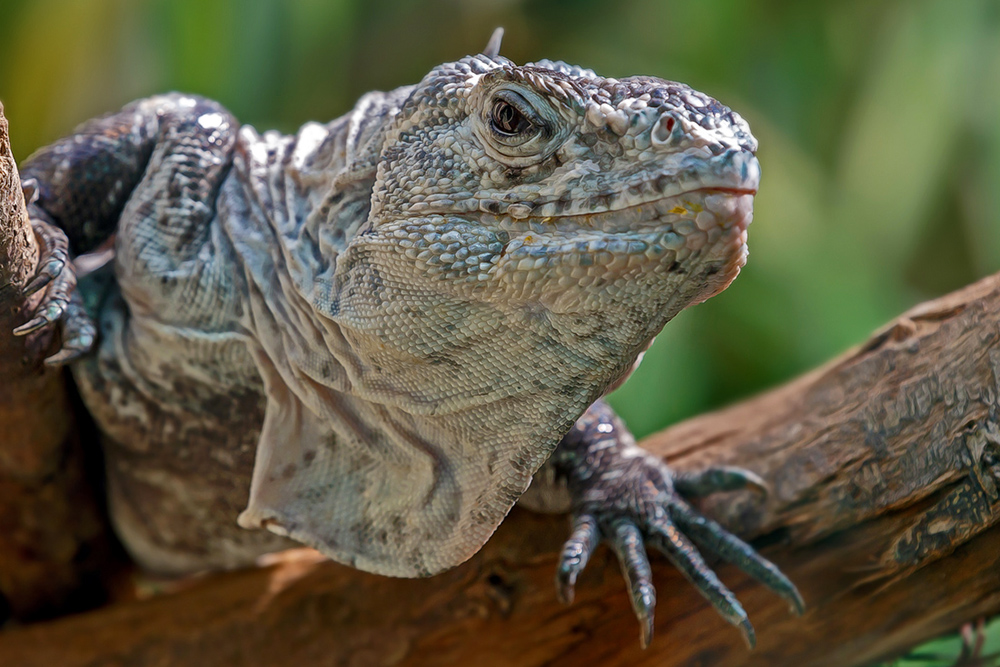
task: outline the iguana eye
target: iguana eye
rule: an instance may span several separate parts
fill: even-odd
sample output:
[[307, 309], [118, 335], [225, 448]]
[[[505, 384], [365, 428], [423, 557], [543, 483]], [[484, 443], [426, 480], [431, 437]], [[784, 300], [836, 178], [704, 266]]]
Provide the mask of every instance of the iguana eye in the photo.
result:
[[531, 123], [518, 108], [509, 102], [503, 99], [497, 99], [494, 103], [491, 114], [491, 124], [494, 131], [503, 135], [512, 136], [523, 133], [531, 127]]
[[508, 146], [516, 146], [527, 142], [534, 137], [540, 134], [544, 134], [546, 124], [544, 120], [529, 102], [519, 93], [509, 89], [501, 89], [494, 94], [489, 116], [489, 125], [499, 141]]
[[528, 87], [516, 86], [510, 82], [503, 82], [501, 86], [488, 89], [473, 121], [474, 127], [488, 154], [506, 165], [520, 167], [540, 162], [546, 158], [557, 148], [565, 133], [566, 124], [561, 122], [560, 116], [550, 100]]

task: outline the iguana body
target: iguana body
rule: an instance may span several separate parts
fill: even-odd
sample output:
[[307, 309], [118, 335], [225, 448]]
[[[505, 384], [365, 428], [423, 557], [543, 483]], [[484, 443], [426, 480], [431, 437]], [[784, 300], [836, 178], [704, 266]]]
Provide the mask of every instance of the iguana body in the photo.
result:
[[[294, 137], [242, 128], [223, 107], [199, 98], [173, 94], [140, 101], [37, 153], [21, 169], [34, 194], [29, 212], [48, 250], [34, 290], [53, 278], [41, 316], [21, 332], [61, 320], [65, 348], [56, 361], [84, 355], [72, 368], [82, 394], [105, 436], [113, 520], [138, 563], [168, 573], [237, 566], [288, 544], [284, 534], [360, 569], [398, 576], [427, 576], [462, 562], [478, 550], [536, 476], [528, 502], [573, 513], [575, 526], [558, 574], [564, 598], [599, 540], [607, 539], [618, 553], [648, 642], [655, 601], [643, 539], [666, 552], [728, 618], [753, 636], [741, 606], [705, 565], [687, 537], [733, 561], [801, 607], [793, 585], [749, 547], [692, 511], [680, 496], [756, 484], [753, 474], [722, 468], [680, 479], [635, 444], [600, 396], [625, 378], [654, 336], [675, 313], [724, 289], [744, 264], [746, 233], [759, 176], [755, 141], [740, 116], [687, 86], [651, 78], [604, 79], [587, 70], [547, 61], [520, 67], [492, 53], [436, 67], [419, 85], [364, 96], [351, 113], [326, 125], [307, 124]], [[74, 254], [87, 253], [114, 236], [114, 281], [109, 289], [82, 286], [100, 324], [96, 354], [83, 355], [93, 341], [55, 225], [64, 230]]]

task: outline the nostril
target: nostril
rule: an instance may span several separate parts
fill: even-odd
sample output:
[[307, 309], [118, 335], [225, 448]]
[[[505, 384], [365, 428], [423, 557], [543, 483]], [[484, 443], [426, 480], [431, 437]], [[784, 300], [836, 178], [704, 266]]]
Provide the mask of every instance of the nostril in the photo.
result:
[[659, 120], [653, 129], [651, 137], [653, 145], [662, 145], [671, 141], [674, 131], [678, 124], [676, 119], [672, 114], [668, 113], [661, 116]]

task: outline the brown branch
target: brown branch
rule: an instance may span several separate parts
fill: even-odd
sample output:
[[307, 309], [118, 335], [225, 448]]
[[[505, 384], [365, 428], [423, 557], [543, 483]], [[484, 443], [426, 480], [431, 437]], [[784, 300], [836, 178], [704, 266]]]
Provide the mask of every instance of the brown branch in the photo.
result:
[[84, 605], [93, 594], [90, 580], [100, 564], [99, 552], [106, 551], [106, 525], [85, 477], [82, 455], [63, 374], [43, 366], [42, 360], [56, 342], [51, 331], [27, 337], [14, 337], [11, 330], [26, 321], [42, 294], [24, 300], [20, 295], [34, 273], [39, 252], [28, 219], [18, 173], [10, 148], [6, 121], [0, 104], [0, 574], [0, 623], [8, 613], [19, 619], [43, 617]]
[[862, 665], [893, 654], [982, 614], [1000, 611], [1000, 530], [988, 530], [997, 520], [997, 467], [1000, 456], [997, 404], [1000, 352], [1000, 274], [904, 314], [855, 351], [779, 389], [721, 411], [695, 418], [646, 440], [647, 447], [668, 457], [679, 469], [726, 462], [759, 470], [774, 490], [765, 501], [745, 492], [710, 499], [704, 509], [756, 542], [799, 585], [810, 608], [804, 618], [793, 617], [775, 596], [728, 564], [718, 570], [744, 602], [758, 630], [758, 648], [752, 653], [668, 563], [654, 561], [659, 595], [655, 640], [646, 652], [638, 648], [638, 631], [613, 557], [601, 550], [579, 583], [576, 603], [566, 608], [556, 602], [552, 579], [558, 550], [566, 531], [566, 518], [538, 516], [516, 509], [480, 554], [452, 572], [426, 580], [396, 580], [366, 574], [314, 558], [308, 550], [288, 553], [277, 565], [189, 581], [178, 590], [141, 601], [124, 602], [75, 617], [9, 630], [0, 636], [0, 665], [300, 665], [304, 664], [509, 665]]

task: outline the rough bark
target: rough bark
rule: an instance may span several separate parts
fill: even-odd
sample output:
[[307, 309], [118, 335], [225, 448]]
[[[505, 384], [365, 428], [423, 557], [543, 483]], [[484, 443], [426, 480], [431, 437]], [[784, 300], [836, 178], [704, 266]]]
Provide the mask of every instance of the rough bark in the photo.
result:
[[742, 535], [748, 536], [798, 584], [809, 607], [805, 617], [794, 618], [776, 597], [729, 565], [719, 564], [719, 573], [744, 602], [758, 630], [758, 648], [752, 652], [664, 559], [653, 559], [659, 594], [655, 639], [646, 652], [639, 649], [638, 632], [614, 558], [602, 549], [579, 582], [575, 605], [557, 604], [552, 582], [558, 549], [566, 533], [566, 519], [515, 510], [480, 554], [454, 571], [426, 580], [396, 580], [369, 575], [318, 559], [307, 550], [291, 552], [275, 565], [192, 580], [148, 599], [119, 603], [82, 615], [0, 633], [0, 664], [31, 665], [458, 665], [808, 665], [846, 667], [885, 658], [980, 615], [1000, 612], [1000, 530], [991, 529], [998, 520], [1000, 349], [1000, 274], [906, 313], [855, 350], [790, 384], [719, 412], [700, 416], [647, 439], [643, 444], [683, 470], [721, 461], [757, 470], [774, 490], [767, 499], [740, 492], [710, 498], [702, 507]]
[[0, 555], [0, 623], [8, 614], [20, 619], [36, 618], [87, 605], [99, 588], [93, 580], [108, 533], [97, 501], [88, 484], [70, 398], [62, 372], [46, 367], [41, 361], [56, 342], [51, 332], [20, 338], [12, 335], [13, 328], [25, 322], [41, 294], [24, 301], [21, 296], [25, 285], [33, 277], [39, 251], [28, 220], [16, 165], [10, 150], [6, 119], [0, 104], [0, 379]]

